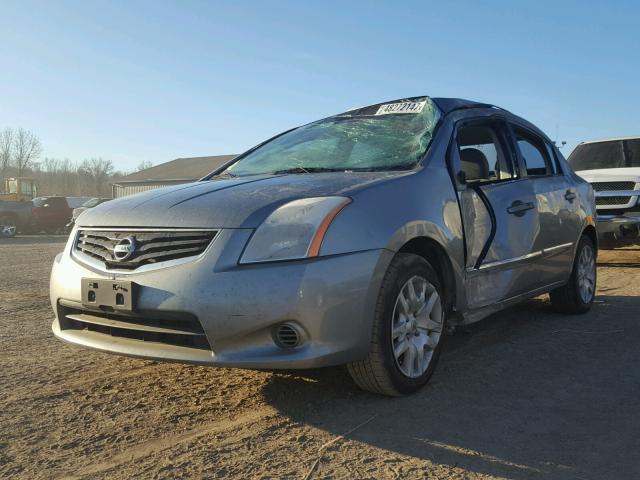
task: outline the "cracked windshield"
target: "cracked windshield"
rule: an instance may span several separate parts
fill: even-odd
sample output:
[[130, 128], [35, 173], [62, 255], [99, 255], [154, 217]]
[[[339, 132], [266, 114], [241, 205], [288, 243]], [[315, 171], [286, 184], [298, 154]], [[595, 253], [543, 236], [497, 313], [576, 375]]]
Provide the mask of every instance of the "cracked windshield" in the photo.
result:
[[368, 171], [409, 169], [416, 165], [424, 155], [431, 141], [435, 127], [441, 116], [437, 108], [429, 98], [424, 97], [395, 103], [373, 105], [334, 116], [297, 128], [274, 139], [246, 156], [222, 173], [234, 176], [281, 173], [306, 173], [326, 171]]

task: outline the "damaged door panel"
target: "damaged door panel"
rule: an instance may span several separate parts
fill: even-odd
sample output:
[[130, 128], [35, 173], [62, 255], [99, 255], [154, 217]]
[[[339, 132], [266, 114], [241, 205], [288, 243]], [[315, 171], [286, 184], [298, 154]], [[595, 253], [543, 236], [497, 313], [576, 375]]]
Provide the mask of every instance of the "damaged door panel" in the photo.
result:
[[520, 178], [515, 160], [506, 140], [503, 122], [494, 120], [471, 121], [458, 126], [455, 145], [452, 151], [453, 170], [463, 172], [459, 177], [465, 182], [458, 189], [466, 238], [467, 301], [470, 308], [479, 308], [501, 300], [527, 292], [536, 286], [535, 264], [539, 259], [534, 247], [540, 233], [540, 225], [535, 196], [531, 183], [526, 179]]

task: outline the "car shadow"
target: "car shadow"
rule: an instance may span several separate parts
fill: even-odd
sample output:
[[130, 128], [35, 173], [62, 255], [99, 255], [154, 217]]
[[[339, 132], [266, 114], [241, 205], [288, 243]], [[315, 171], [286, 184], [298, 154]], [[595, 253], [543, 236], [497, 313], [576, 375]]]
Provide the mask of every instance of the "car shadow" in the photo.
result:
[[598, 296], [592, 310], [587, 315], [567, 316], [553, 312], [546, 297], [540, 297], [465, 328], [447, 338], [438, 368], [427, 386], [409, 397], [387, 398], [357, 390], [344, 367], [274, 374], [265, 386], [263, 393], [268, 403], [293, 420], [338, 436], [365, 422], [370, 421], [347, 436], [349, 440], [389, 452], [482, 474], [524, 479], [543, 477], [563, 479], [638, 478], [640, 463], [633, 459], [640, 443], [631, 423], [640, 421], [636, 401], [640, 392], [640, 313], [640, 297]]

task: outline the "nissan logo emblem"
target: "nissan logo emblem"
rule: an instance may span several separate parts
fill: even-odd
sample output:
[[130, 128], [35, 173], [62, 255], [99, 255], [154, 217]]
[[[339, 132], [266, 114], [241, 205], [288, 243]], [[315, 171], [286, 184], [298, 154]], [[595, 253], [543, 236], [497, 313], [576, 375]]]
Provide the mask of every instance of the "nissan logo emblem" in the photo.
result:
[[114, 260], [119, 261], [125, 261], [131, 258], [134, 254], [137, 246], [135, 236], [130, 236], [120, 240], [114, 247], [113, 252]]

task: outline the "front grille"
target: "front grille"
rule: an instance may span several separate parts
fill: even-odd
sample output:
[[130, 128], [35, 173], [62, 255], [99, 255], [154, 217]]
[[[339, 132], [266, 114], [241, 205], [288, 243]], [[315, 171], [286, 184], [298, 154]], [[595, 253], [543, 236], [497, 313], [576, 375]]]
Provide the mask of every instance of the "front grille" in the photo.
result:
[[596, 192], [605, 191], [625, 191], [634, 190], [635, 183], [631, 181], [619, 181], [615, 182], [595, 182], [591, 183], [592, 187]]
[[596, 205], [599, 206], [624, 205], [630, 202], [632, 197], [626, 196], [616, 196], [614, 197], [596, 197]]
[[[217, 231], [182, 231], [178, 230], [156, 231], [134, 231], [85, 230], [81, 229], [78, 233], [75, 249], [91, 257], [102, 261], [106, 268], [115, 269], [133, 270], [139, 267], [150, 264], [200, 255], [208, 246], [216, 235]], [[114, 251], [117, 245], [134, 245], [133, 253], [122, 259], [116, 258]]]
[[191, 348], [202, 350], [212, 350], [201, 324], [194, 315], [183, 313], [169, 312], [144, 314], [145, 313], [127, 314], [86, 310], [75, 308], [60, 306], [60, 325], [62, 330], [82, 330], [125, 339]]

